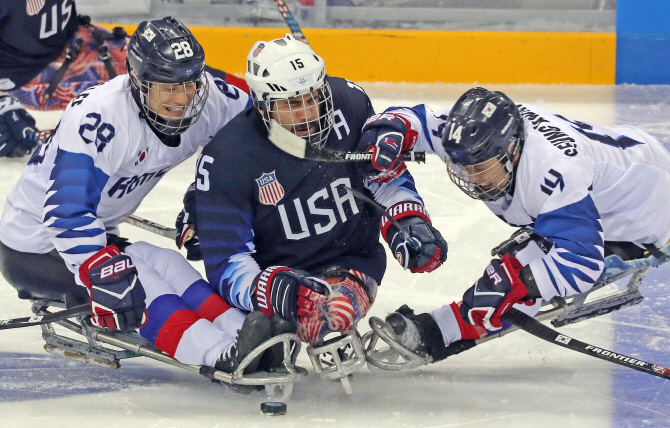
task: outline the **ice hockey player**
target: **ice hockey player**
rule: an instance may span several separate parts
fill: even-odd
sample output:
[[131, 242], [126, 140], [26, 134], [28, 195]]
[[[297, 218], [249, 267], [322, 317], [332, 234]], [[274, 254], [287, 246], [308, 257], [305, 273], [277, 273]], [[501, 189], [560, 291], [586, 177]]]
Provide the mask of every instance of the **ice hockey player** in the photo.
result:
[[[434, 115], [423, 106], [395, 109], [393, 113], [405, 117], [420, 134], [415, 149], [430, 151], [445, 159], [450, 179], [470, 197], [484, 202], [495, 215], [510, 225], [534, 228], [534, 238], [522, 244], [509, 246], [507, 251], [491, 261], [484, 273], [464, 294], [462, 302], [443, 306], [428, 313], [416, 315], [406, 305], [385, 320], [398, 336], [401, 344], [432, 355], [435, 362], [446, 357], [445, 347], [459, 340], [476, 339], [505, 327], [499, 318], [512, 306], [532, 315], [536, 314], [542, 300], [547, 301], [556, 296], [571, 296], [588, 291], [603, 272], [605, 256], [614, 253], [625, 259], [640, 258], [645, 251], [664, 257], [658, 249], [670, 240], [670, 194], [666, 191], [670, 185], [670, 153], [655, 139], [641, 130], [629, 126], [609, 127], [572, 120], [538, 107], [515, 103], [502, 93], [474, 87], [459, 98], [447, 117], [442, 111]], [[430, 129], [443, 130], [431, 134]]]
[[[90, 17], [77, 14], [74, 0], [28, 0], [0, 2], [0, 157], [19, 157], [30, 153], [38, 145], [33, 133], [37, 130], [34, 119], [24, 108], [39, 110], [64, 110], [71, 100], [90, 87], [100, 84], [126, 72], [127, 44], [128, 38], [122, 27], [116, 27], [113, 32], [90, 23]], [[248, 92], [246, 85], [242, 79], [208, 67], [213, 75]]]
[[[176, 19], [170, 17], [159, 20], [142, 22], [129, 41], [128, 73], [82, 93], [70, 103], [52, 137], [39, 147], [7, 199], [0, 223], [0, 270], [9, 283], [19, 290], [20, 298], [60, 295], [68, 307], [89, 301], [89, 289], [93, 323], [101, 327], [125, 330], [139, 329], [141, 335], [169, 354], [187, 364], [201, 364], [230, 369], [232, 361], [271, 336], [269, 318], [256, 315], [249, 317], [222, 301], [179, 253], [143, 243], [131, 244], [119, 236], [118, 225], [137, 208], [145, 196], [168, 171], [195, 153], [198, 148], [205, 145], [217, 131], [250, 103], [246, 93], [204, 72], [205, 59], [203, 49], [187, 28]], [[235, 353], [231, 351], [236, 333], [241, 328]]]
[[394, 131], [383, 117], [375, 116], [369, 98], [359, 86], [347, 80], [326, 75], [324, 61], [307, 45], [288, 34], [280, 39], [256, 42], [248, 55], [245, 79], [249, 85], [254, 105], [235, 118], [217, 134], [198, 159], [195, 189], [185, 197], [187, 215], [181, 214], [177, 222], [177, 230], [188, 231], [196, 222], [202, 256], [210, 285], [233, 306], [247, 311], [256, 310], [269, 315], [278, 314], [289, 321], [298, 322], [298, 334], [305, 343], [319, 343], [329, 332], [350, 330], [366, 313], [372, 304], [386, 267], [386, 255], [379, 239], [381, 216], [346, 190], [351, 188], [375, 198], [407, 229], [408, 237], [420, 243], [418, 251], [410, 250], [404, 238], [390, 222], [382, 221], [381, 231], [401, 264], [415, 272], [431, 272], [446, 260], [447, 244], [431, 223], [409, 173], [405, 171], [385, 184], [366, 182], [366, 173], [354, 163], [333, 163], [293, 157], [274, 146], [269, 136], [282, 132], [316, 146], [339, 150], [355, 150], [363, 132]]

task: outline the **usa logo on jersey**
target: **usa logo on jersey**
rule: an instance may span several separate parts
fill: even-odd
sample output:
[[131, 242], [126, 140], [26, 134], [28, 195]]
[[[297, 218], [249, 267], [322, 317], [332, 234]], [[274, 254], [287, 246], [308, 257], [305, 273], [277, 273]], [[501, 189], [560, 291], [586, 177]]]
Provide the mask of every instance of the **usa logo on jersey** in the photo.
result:
[[268, 173], [263, 173], [260, 178], [255, 179], [259, 187], [259, 198], [260, 202], [266, 205], [276, 205], [283, 197], [285, 193], [284, 189], [278, 181], [276, 177], [275, 171]]
[[33, 16], [37, 14], [44, 6], [45, 4], [45, 0], [27, 0], [27, 13], [29, 16]]

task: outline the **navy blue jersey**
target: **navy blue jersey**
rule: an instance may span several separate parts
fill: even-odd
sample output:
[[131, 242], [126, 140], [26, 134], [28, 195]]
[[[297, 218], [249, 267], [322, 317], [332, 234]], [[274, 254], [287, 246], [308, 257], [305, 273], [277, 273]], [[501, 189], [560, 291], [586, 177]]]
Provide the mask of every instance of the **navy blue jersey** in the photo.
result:
[[78, 26], [78, 20], [73, 0], [3, 0], [0, 4], [0, 89], [7, 90], [20, 87], [28, 82], [50, 63], [59, 56], [68, 40], [75, 32]]
[[[204, 149], [198, 161], [196, 202], [198, 235], [208, 278], [212, 287], [233, 305], [248, 310], [252, 309], [248, 294], [255, 277], [262, 269], [276, 265], [305, 270], [315, 275], [332, 266], [361, 271], [380, 283], [385, 270], [386, 258], [384, 248], [379, 241], [379, 214], [346, 191], [346, 186], [373, 196], [362, 172], [355, 163], [318, 162], [297, 158], [283, 152], [272, 144], [267, 137], [267, 130], [256, 110], [252, 107], [240, 114], [222, 129]], [[367, 96], [360, 87], [343, 79], [326, 77], [332, 89], [334, 108], [334, 124], [325, 147], [340, 150], [355, 150], [365, 122], [374, 112]], [[402, 200], [420, 200], [408, 173], [385, 186], [385, 194], [400, 184], [396, 192]]]

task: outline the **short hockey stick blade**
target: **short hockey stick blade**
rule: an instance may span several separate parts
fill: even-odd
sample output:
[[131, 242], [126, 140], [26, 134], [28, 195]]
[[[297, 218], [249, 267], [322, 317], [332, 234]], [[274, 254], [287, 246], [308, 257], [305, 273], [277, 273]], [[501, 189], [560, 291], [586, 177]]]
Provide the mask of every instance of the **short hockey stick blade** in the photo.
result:
[[29, 317], [18, 318], [12, 319], [0, 320], [0, 330], [18, 328], [44, 324], [62, 320], [73, 317], [81, 316], [90, 314], [90, 309], [89, 304], [83, 304], [69, 309], [44, 315], [36, 315]]
[[[372, 153], [366, 152], [352, 152], [335, 150], [322, 147], [318, 147], [307, 143], [304, 139], [298, 136], [281, 126], [273, 119], [271, 122], [268, 137], [273, 144], [281, 150], [293, 156], [298, 158], [316, 161], [335, 162], [353, 162], [370, 161], [372, 158]], [[401, 153], [402, 161], [425, 162], [425, 152], [405, 152]]]
[[148, 231], [167, 238], [172, 240], [176, 239], [177, 233], [176, 229], [167, 227], [162, 225], [140, 217], [138, 216], [132, 215], [125, 219], [126, 224], [127, 223], [137, 227]]
[[295, 38], [309, 45], [307, 40], [302, 32], [300, 27], [288, 7], [284, 0], [274, 0], [279, 12], [285, 21], [291, 32]]
[[666, 379], [670, 379], [670, 369], [666, 368], [604, 349], [577, 340], [556, 331], [522, 312], [512, 308], [500, 318], [539, 338], [560, 346], [601, 359], [633, 369]]

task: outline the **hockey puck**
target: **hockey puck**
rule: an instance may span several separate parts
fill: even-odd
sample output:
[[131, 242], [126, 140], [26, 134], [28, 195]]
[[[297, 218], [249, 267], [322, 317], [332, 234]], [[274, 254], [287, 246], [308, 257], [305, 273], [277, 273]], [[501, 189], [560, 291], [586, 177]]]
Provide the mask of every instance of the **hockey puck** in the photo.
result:
[[263, 414], [273, 416], [277, 416], [286, 414], [287, 409], [287, 405], [285, 403], [277, 402], [263, 402], [260, 407]]

